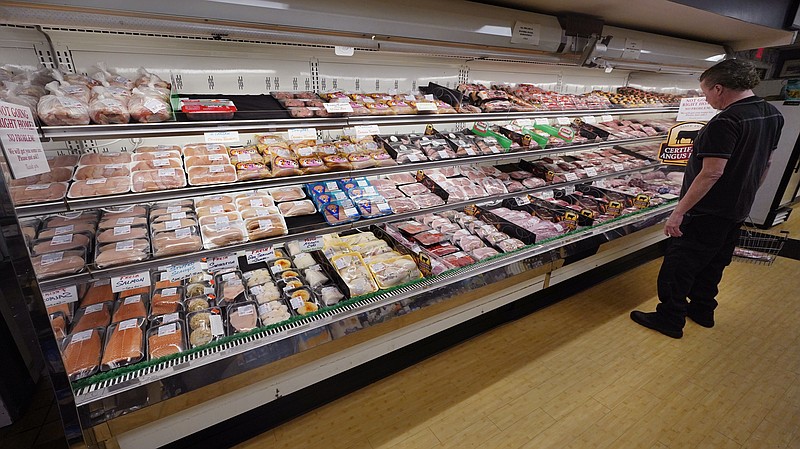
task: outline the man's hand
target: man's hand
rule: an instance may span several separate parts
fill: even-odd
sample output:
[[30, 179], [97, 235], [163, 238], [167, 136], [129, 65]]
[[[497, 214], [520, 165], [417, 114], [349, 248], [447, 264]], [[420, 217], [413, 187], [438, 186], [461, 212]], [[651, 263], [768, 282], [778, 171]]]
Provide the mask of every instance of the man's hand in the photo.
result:
[[667, 220], [665, 225], [664, 234], [669, 237], [680, 237], [683, 235], [680, 229], [680, 225], [682, 224], [683, 218], [683, 214], [676, 214], [674, 210]]

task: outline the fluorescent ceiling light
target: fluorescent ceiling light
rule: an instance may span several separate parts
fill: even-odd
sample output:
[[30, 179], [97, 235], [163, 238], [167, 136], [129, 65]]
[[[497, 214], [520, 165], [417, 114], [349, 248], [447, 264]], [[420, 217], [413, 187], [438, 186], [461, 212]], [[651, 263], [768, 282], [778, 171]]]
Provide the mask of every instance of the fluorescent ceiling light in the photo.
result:
[[504, 26], [499, 26], [483, 25], [480, 29], [476, 30], [477, 33], [508, 37], [512, 37], [512, 31], [510, 27]]
[[261, 0], [208, 0], [212, 2], [230, 4], [246, 6], [252, 6], [271, 9], [288, 10], [290, 4], [277, 2]]
[[718, 62], [724, 59], [726, 55], [724, 54], [720, 54], [705, 58], [705, 61], [716, 62]]

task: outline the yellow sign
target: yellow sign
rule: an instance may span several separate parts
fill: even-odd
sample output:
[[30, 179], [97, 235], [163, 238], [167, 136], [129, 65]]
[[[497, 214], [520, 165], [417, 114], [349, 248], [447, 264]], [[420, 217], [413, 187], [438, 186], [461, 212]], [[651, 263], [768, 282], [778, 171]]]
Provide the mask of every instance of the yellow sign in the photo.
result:
[[671, 128], [668, 134], [666, 142], [661, 144], [661, 146], [658, 157], [663, 164], [672, 165], [685, 166], [693, 150], [693, 143], [699, 132], [705, 124], [701, 122], [684, 122]]

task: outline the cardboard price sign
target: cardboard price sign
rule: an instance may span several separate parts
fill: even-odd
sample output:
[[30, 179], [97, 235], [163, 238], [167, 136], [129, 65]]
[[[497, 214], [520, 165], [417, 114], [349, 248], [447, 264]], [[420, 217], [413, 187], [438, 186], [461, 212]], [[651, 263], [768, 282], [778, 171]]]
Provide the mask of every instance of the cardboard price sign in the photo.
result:
[[693, 151], [693, 143], [699, 132], [704, 125], [702, 122], [685, 122], [672, 127], [669, 131], [666, 142], [661, 144], [658, 156], [659, 160], [664, 164], [668, 165], [685, 166]]

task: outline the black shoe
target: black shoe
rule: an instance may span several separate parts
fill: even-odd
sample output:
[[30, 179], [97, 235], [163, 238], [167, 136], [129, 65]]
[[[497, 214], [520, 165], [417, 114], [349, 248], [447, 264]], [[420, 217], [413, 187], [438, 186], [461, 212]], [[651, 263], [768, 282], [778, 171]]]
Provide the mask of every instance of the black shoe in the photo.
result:
[[683, 333], [682, 329], [671, 326], [665, 323], [664, 321], [657, 312], [653, 312], [647, 313], [639, 311], [632, 311], [630, 314], [631, 319], [638, 324], [657, 331], [672, 338], [678, 339], [682, 337]]
[[699, 325], [706, 328], [713, 328], [715, 324], [714, 319], [714, 315], [713, 311], [709, 312], [701, 312], [692, 308], [690, 304], [687, 310], [687, 317]]

